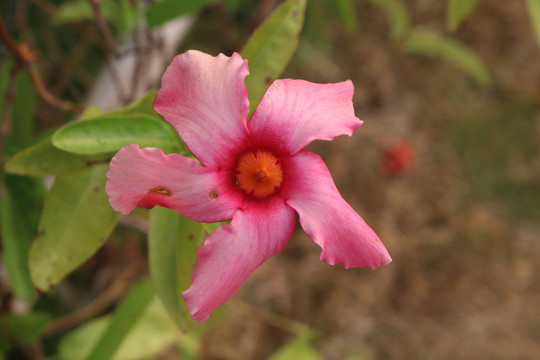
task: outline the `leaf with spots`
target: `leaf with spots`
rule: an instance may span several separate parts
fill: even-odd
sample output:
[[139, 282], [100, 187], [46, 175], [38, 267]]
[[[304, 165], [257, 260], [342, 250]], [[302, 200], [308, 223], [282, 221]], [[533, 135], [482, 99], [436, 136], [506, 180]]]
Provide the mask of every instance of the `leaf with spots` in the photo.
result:
[[185, 217], [177, 211], [158, 206], [150, 210], [149, 231], [149, 266], [151, 275], [156, 293], [171, 317], [181, 329], [186, 329], [190, 317], [181, 295], [191, 282], [191, 276], [196, 264], [196, 251], [206, 234], [204, 225], [193, 221]]
[[32, 279], [36, 287], [42, 291], [48, 290], [85, 261], [103, 244], [119, 220], [120, 214], [114, 211], [110, 206], [104, 189], [107, 165], [96, 165], [90, 169], [68, 176], [58, 176], [46, 199], [38, 230], [38, 235], [31, 246], [29, 254], [29, 266]]
[[[114, 153], [94, 155], [80, 155], [67, 152], [56, 148], [52, 143], [52, 136], [48, 136], [34, 145], [19, 152], [9, 159], [5, 167], [6, 172], [11, 174], [35, 176], [58, 175], [62, 175], [69, 174], [85, 170], [93, 165], [101, 163], [109, 163]], [[86, 121], [102, 115], [101, 110], [90, 105], [83, 113], [77, 121]]]
[[18, 153], [9, 160], [5, 167], [6, 172], [14, 174], [35, 176], [58, 175], [65, 175], [81, 171], [87, 169], [96, 164], [103, 163], [109, 163], [114, 154], [113, 152], [96, 155], [80, 155], [61, 150], [53, 146], [50, 136], [37, 144]]
[[262, 25], [257, 28], [244, 47], [241, 52], [242, 57], [249, 60], [249, 66], [250, 74], [246, 79], [246, 84], [252, 112], [264, 94], [269, 85], [280, 75], [287, 65], [292, 57], [296, 49], [303, 24], [307, 0], [288, 0], [278, 7]]

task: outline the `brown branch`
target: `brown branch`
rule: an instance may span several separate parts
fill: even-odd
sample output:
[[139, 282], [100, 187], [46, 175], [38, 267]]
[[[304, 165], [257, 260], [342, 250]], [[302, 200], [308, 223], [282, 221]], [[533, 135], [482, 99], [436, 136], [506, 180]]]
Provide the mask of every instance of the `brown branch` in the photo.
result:
[[101, 313], [112, 303], [119, 299], [125, 292], [133, 279], [137, 277], [143, 270], [145, 266], [144, 260], [139, 260], [134, 262], [122, 273], [118, 277], [112, 284], [87, 306], [50, 322], [45, 329], [45, 334], [48, 336], [52, 335], [60, 331], [73, 327], [90, 319], [91, 319]]
[[32, 3], [50, 15], [54, 15], [57, 11], [57, 6], [49, 1], [45, 0], [30, 0], [28, 1]]
[[47, 90], [43, 83], [41, 77], [36, 68], [35, 61], [35, 57], [32, 51], [24, 44], [17, 44], [13, 39], [8, 32], [0, 13], [0, 39], [16, 59], [19, 64], [27, 67], [32, 81], [37, 91], [42, 99], [51, 105], [60, 109], [67, 111], [81, 112], [85, 109], [82, 105], [76, 104], [69, 101], [59, 99]]
[[0, 12], [0, 37], [6, 46], [9, 51], [16, 57], [18, 61], [24, 64], [28, 63], [30, 60], [28, 57], [29, 54], [24, 52], [20, 49], [18, 44], [11, 38], [3, 21], [3, 19]]
[[118, 47], [116, 43], [108, 25], [101, 11], [100, 4], [100, 0], [89, 0], [92, 7], [98, 28], [102, 35], [104, 39], [107, 48], [110, 53], [116, 57], [117, 57], [118, 53]]
[[79, 104], [76, 104], [69, 101], [60, 99], [48, 91], [42, 81], [41, 77], [37, 71], [34, 63], [30, 63], [28, 67], [29, 73], [32, 81], [41, 98], [48, 103], [53, 106], [62, 110], [69, 111], [78, 112], [82, 112], [85, 107]]
[[[88, 0], [93, 10], [97, 25], [105, 43], [106, 52], [108, 53], [108, 56], [112, 56], [119, 59], [120, 55], [119, 50], [105, 18], [104, 17], [101, 11], [100, 4], [101, 0]], [[113, 63], [112, 65], [109, 58], [107, 60], [107, 69], [111, 77], [113, 84], [118, 92], [118, 95], [121, 101], [125, 103], [128, 100], [125, 94], [117, 71]]]
[[[146, 59], [146, 55], [149, 53], [148, 49], [144, 49], [145, 46], [141, 43], [141, 32], [137, 29], [134, 35], [134, 50], [135, 64], [131, 75], [132, 75], [130, 87], [129, 100], [132, 101], [135, 96], [139, 84], [140, 74]], [[145, 40], [145, 44], [146, 46], [146, 39]]]

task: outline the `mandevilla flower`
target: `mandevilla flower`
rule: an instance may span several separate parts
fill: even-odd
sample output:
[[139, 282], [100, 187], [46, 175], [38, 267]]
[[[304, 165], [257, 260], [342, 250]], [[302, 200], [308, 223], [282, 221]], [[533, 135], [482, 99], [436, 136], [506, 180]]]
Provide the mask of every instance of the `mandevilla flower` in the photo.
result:
[[391, 259], [385, 247], [373, 231], [340, 195], [325, 164], [319, 156], [303, 148], [315, 139], [330, 140], [342, 134], [350, 135], [363, 124], [355, 115], [352, 102], [353, 84], [349, 81], [333, 84], [318, 84], [292, 79], [276, 80], [269, 88], [248, 123], [249, 103], [244, 79], [249, 74], [247, 61], [236, 53], [229, 57], [222, 54], [216, 57], [196, 51], [189, 51], [176, 57], [163, 75], [161, 87], [154, 101], [154, 107], [176, 130], [186, 145], [200, 162], [177, 154], [164, 155], [159, 148], [142, 148], [133, 144], [124, 147], [112, 158], [106, 188], [112, 207], [125, 215], [137, 207], [149, 208], [160, 205], [173, 209], [198, 222], [219, 222], [233, 219], [231, 223], [220, 227], [207, 238], [203, 247], [197, 252], [198, 262], [190, 287], [182, 294], [193, 319], [205, 321], [214, 309], [232, 297], [247, 277], [266, 260], [283, 249], [293, 233], [298, 212], [300, 224], [309, 237], [322, 248], [320, 259], [331, 265], [340, 264], [346, 267], [378, 267], [389, 263]]

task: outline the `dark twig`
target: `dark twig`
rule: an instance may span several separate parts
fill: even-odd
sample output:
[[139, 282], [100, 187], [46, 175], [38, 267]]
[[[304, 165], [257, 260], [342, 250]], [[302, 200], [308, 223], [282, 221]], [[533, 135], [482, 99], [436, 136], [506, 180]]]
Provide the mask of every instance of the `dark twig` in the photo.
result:
[[100, 7], [101, 0], [88, 0], [92, 7], [96, 23], [105, 43], [106, 52], [108, 57], [107, 62], [107, 69], [111, 77], [111, 79], [118, 93], [119, 99], [126, 104], [128, 100], [124, 92], [124, 89], [120, 80], [120, 77], [114, 65], [110, 61], [109, 57], [119, 58], [120, 54], [119, 49], [105, 18], [104, 17]]
[[47, 0], [29, 0], [29, 1], [37, 6], [41, 9], [46, 12], [50, 15], [54, 15], [57, 11], [57, 6], [49, 1]]
[[135, 63], [134, 68], [132, 72], [132, 76], [129, 96], [129, 100], [133, 100], [139, 83], [140, 74], [140, 70], [143, 65], [147, 51], [141, 47], [141, 34], [138, 28], [137, 28], [134, 35], [134, 49]]
[[93, 318], [104, 311], [110, 305], [120, 298], [126, 291], [131, 283], [145, 268], [145, 263], [142, 259], [134, 262], [118, 276], [114, 282], [94, 300], [85, 307], [81, 309], [52, 321], [46, 326], [45, 334], [49, 336], [61, 331], [75, 326], [88, 320]]
[[104, 39], [108, 52], [115, 57], [119, 56], [118, 55], [118, 47], [116, 43], [108, 25], [101, 11], [100, 4], [100, 0], [89, 0], [92, 7], [98, 28], [102, 35]]
[[11, 52], [19, 64], [27, 67], [32, 81], [41, 98], [54, 107], [67, 111], [81, 112], [84, 108], [83, 106], [64, 100], [58, 98], [47, 90], [47, 89], [44, 85], [40, 75], [37, 70], [35, 62], [35, 57], [32, 51], [24, 44], [17, 44], [9, 34], [7, 30], [1, 15], [0, 13], [0, 40], [5, 44], [7, 49]]

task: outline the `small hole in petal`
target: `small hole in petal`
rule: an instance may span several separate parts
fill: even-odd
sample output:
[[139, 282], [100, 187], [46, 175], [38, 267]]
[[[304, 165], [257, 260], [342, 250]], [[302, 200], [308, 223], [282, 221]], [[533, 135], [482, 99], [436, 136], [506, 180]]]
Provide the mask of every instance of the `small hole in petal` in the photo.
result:
[[149, 190], [149, 193], [154, 193], [161, 194], [167, 196], [172, 196], [172, 192], [167, 188], [163, 186], [157, 186], [159, 187], [155, 187]]
[[210, 192], [209, 195], [210, 198], [217, 198], [218, 196], [218, 191], [216, 190], [214, 190]]

